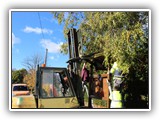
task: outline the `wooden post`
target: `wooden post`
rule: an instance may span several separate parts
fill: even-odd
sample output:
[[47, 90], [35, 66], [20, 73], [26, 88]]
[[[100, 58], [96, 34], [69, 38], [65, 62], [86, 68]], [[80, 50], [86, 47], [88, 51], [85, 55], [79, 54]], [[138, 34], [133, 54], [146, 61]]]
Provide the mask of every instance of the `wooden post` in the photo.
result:
[[90, 68], [90, 74], [89, 87], [89, 92], [88, 105], [89, 108], [92, 108], [92, 96], [91, 98], [92, 93], [92, 89], [93, 75], [93, 65], [91, 63]]

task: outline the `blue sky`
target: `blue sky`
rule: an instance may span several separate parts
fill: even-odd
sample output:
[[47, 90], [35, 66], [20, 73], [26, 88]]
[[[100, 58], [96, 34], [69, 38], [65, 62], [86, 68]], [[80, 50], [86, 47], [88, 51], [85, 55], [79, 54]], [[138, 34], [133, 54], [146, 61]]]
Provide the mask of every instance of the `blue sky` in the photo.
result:
[[[66, 41], [63, 34], [63, 25], [59, 25], [57, 21], [53, 18], [53, 14], [49, 12], [39, 12], [40, 17], [39, 21], [38, 11], [36, 12], [28, 12], [12, 11], [12, 22], [11, 26], [12, 34], [12, 69], [17, 69], [25, 68], [22, 63], [26, 58], [34, 55], [35, 54], [41, 54], [43, 60], [45, 56], [45, 52], [46, 48], [48, 49], [48, 53], [47, 66], [60, 67], [65, 67], [67, 66], [66, 62], [68, 59], [68, 55], [61, 54], [59, 50], [60, 49], [60, 45]], [[41, 20], [42, 28], [41, 30], [40, 19]], [[42, 33], [43, 30], [43, 35]]]

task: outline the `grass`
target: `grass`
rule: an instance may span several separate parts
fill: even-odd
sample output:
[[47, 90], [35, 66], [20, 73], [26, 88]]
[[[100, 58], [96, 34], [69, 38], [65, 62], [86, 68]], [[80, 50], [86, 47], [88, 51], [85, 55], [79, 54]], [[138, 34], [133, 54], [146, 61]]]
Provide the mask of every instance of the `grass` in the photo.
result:
[[[107, 106], [107, 101], [105, 100], [100, 99], [96, 98], [93, 98], [93, 102], [94, 106], [101, 106], [103, 109], [103, 107], [106, 108]], [[86, 92], [84, 96], [84, 101], [88, 103], [88, 98], [86, 94]]]

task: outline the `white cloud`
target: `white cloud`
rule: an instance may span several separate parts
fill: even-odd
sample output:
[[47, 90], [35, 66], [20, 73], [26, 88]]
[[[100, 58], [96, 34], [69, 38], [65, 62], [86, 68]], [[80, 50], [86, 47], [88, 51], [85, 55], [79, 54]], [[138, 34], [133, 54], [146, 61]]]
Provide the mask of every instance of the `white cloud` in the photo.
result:
[[46, 21], [48, 21], [52, 23], [58, 24], [58, 20], [57, 20], [54, 18], [48, 19], [50, 18], [43, 17], [42, 19]]
[[58, 61], [60, 57], [59, 54], [54, 54], [54, 56], [49, 56], [50, 61], [51, 60]]
[[53, 60], [56, 58], [54, 56], [50, 56], [50, 59]]
[[45, 34], [52, 34], [53, 32], [53, 31], [49, 29], [44, 29], [46, 28], [42, 29], [37, 27], [35, 28], [26, 26], [23, 31], [27, 33], [31, 33], [32, 32], [37, 34], [41, 34], [43, 32]]
[[63, 42], [58, 43], [61, 45], [63, 45]]
[[13, 34], [15, 33], [12, 33], [12, 46], [14, 46], [16, 44], [20, 43], [20, 39]]
[[64, 42], [56, 43], [55, 43], [48, 39], [42, 39], [40, 43], [41, 43], [42, 47], [44, 47], [46, 49], [47, 47], [48, 51], [48, 52], [52, 53], [56, 53], [60, 52], [60, 47], [63, 43]]

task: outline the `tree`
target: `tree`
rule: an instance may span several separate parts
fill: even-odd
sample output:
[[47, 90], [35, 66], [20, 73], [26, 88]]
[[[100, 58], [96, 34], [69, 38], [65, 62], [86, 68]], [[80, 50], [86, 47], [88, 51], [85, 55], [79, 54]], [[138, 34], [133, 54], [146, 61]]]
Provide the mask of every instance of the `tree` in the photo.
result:
[[24, 77], [23, 82], [27, 84], [31, 91], [32, 90], [33, 92], [34, 88], [36, 79], [36, 69], [37, 65], [42, 64], [42, 56], [39, 54], [33, 54], [35, 55], [25, 58], [22, 64], [25, 66], [28, 71], [28, 74]]
[[23, 79], [27, 73], [27, 70], [23, 68], [24, 69], [17, 70], [13, 70], [12, 73], [12, 83], [23, 83]]
[[36, 81], [36, 71], [34, 70], [30, 70], [28, 74], [23, 78], [23, 82], [26, 83], [31, 91], [34, 91], [34, 89]]
[[[131, 65], [130, 61], [135, 58], [139, 60], [136, 55], [138, 55], [137, 52], [141, 52], [144, 50], [145, 53], [148, 53], [148, 12], [54, 12], [54, 17], [58, 19], [59, 23], [64, 23], [64, 35], [66, 36], [68, 31], [70, 28], [79, 26], [81, 33], [85, 38], [83, 42], [86, 51], [85, 52], [89, 54], [95, 52], [100, 51], [104, 51], [104, 55], [106, 56], [106, 61], [108, 64], [108, 60], [111, 56], [111, 60], [116, 61], [118, 61], [119, 66], [121, 66], [121, 69], [125, 72], [123, 73], [128, 73]], [[62, 50], [64, 47], [64, 52], [67, 53], [66, 49], [66, 43], [64, 43], [65, 45], [62, 46]]]
[[[126, 90], [132, 99], [132, 103], [137, 102], [142, 94], [148, 97], [148, 91], [149, 69], [149, 44], [148, 46], [149, 40], [149, 25], [148, 20], [149, 22], [149, 17], [148, 12], [133, 12], [128, 12], [54, 12], [54, 16], [59, 22], [64, 24], [64, 31], [65, 37], [68, 30], [73, 27], [81, 29], [81, 33], [83, 40], [84, 53], [88, 54], [96, 52], [103, 52], [105, 59], [106, 66], [108, 66], [116, 60], [118, 65], [123, 72], [127, 79], [125, 81], [129, 88]], [[66, 52], [66, 47], [62, 46], [61, 50]], [[141, 81], [142, 84], [138, 85]], [[144, 90], [140, 89], [144, 87]], [[127, 107], [133, 107], [132, 105]]]
[[42, 64], [42, 56], [41, 55], [37, 53], [38, 54], [31, 55], [33, 56], [26, 57], [22, 63], [24, 65], [28, 71], [32, 70], [36, 70], [37, 65]]

